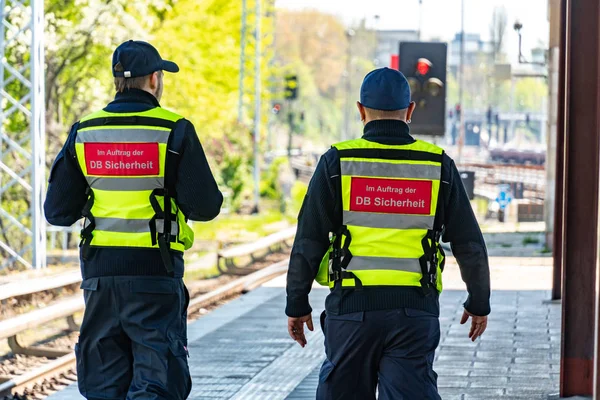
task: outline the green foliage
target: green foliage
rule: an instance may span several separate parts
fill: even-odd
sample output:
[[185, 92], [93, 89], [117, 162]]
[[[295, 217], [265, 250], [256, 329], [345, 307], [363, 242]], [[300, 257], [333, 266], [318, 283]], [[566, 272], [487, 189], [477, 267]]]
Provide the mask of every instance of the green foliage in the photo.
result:
[[516, 106], [517, 110], [540, 112], [544, 111], [545, 104], [548, 94], [548, 87], [546, 81], [539, 78], [520, 78], [515, 85], [515, 94]]
[[[261, 208], [265, 210], [261, 214], [247, 215], [221, 215], [209, 223], [193, 223], [193, 228], [195, 232], [195, 239], [200, 243], [206, 241], [238, 242], [254, 240], [282, 229], [281, 220], [286, 220], [286, 216], [281, 213], [274, 207], [268, 207], [268, 205], [261, 204]], [[206, 250], [214, 250], [210, 248]]]
[[[463, 97], [463, 107], [467, 110], [476, 110], [485, 111], [490, 104], [496, 111], [507, 112], [511, 111], [511, 81], [498, 81], [493, 78], [493, 65], [482, 62], [475, 66], [465, 66], [465, 83]], [[543, 112], [548, 94], [548, 87], [546, 81], [539, 78], [515, 78], [514, 96], [514, 112]], [[449, 109], [459, 103], [459, 83], [454, 73], [449, 73], [447, 77], [447, 102]]]
[[292, 188], [292, 203], [290, 208], [290, 212], [297, 215], [300, 211], [305, 197], [308, 190], [308, 185], [300, 181], [296, 181]]
[[[284, 109], [275, 120], [275, 125], [287, 131], [291, 129], [296, 136], [301, 136], [317, 145], [326, 146], [340, 139], [344, 120], [345, 107], [349, 107], [348, 111], [351, 121], [350, 129], [358, 136], [361, 131], [354, 102], [358, 99], [359, 88], [365, 74], [373, 68], [374, 50], [376, 46], [374, 32], [366, 28], [363, 23], [353, 27], [355, 34], [349, 39], [346, 34], [346, 27], [337, 17], [312, 10], [295, 11], [289, 10], [278, 10], [276, 32], [277, 36], [276, 47], [277, 60], [279, 64], [278, 73], [274, 78], [279, 84], [274, 98], [283, 100], [282, 85], [286, 74], [297, 75], [299, 84], [299, 99], [284, 105]], [[290, 128], [288, 117], [290, 111], [294, 116], [294, 123]], [[288, 144], [282, 140], [278, 143], [280, 148]], [[346, 82], [348, 73], [350, 82], [349, 88]], [[300, 121], [300, 114], [304, 114], [304, 121]], [[345, 101], [348, 94], [350, 101]], [[299, 139], [294, 144], [298, 145]]]
[[[241, 18], [241, 2], [233, 2], [226, 0], [179, 0], [171, 11], [164, 14], [161, 28], [155, 32], [154, 40], [163, 57], [177, 62], [181, 68], [179, 74], [167, 74], [165, 78], [164, 106], [184, 115], [193, 122], [207, 154], [221, 183], [232, 192], [231, 200], [233, 211], [238, 211], [250, 193], [252, 182], [251, 169], [252, 159], [252, 147], [251, 114], [248, 107], [254, 100], [254, 56], [255, 46], [252, 36], [257, 21], [253, 13], [255, 0], [248, 0], [248, 17], [244, 89], [244, 117], [241, 124], [237, 122], [238, 96], [240, 68]], [[272, 18], [269, 14], [271, 0], [259, 0], [266, 11], [262, 19], [261, 28], [264, 35], [261, 51], [263, 55], [261, 66], [262, 85], [267, 89], [270, 73], [268, 63], [272, 55], [269, 49], [272, 39]], [[260, 134], [266, 132], [269, 98], [266, 89], [262, 91], [263, 123]]]
[[529, 236], [525, 236], [522, 241], [523, 245], [525, 246], [531, 244], [538, 244], [540, 243], [540, 239], [536, 237]]
[[169, 0], [114, 0], [107, 2], [95, 0], [46, 0], [46, 84], [47, 132], [50, 144], [49, 152], [53, 157], [64, 140], [69, 126], [85, 114], [104, 106], [114, 92], [110, 67], [112, 52], [117, 45], [128, 39], [137, 39], [148, 40], [152, 30], [157, 28], [160, 21], [160, 16], [172, 8], [175, 1]]
[[[197, 125], [201, 140], [208, 137], [221, 139], [232, 136], [232, 128], [237, 118], [238, 95], [240, 66], [240, 54], [241, 2], [232, 2], [228, 0], [179, 0], [172, 12], [166, 14], [165, 20], [155, 36], [155, 41], [163, 56], [176, 61], [181, 69], [177, 75], [167, 75], [165, 81], [165, 106], [172, 108], [184, 115]], [[248, 4], [249, 16], [248, 21], [244, 88], [249, 91], [245, 96], [245, 102], [248, 106], [254, 99], [254, 43], [252, 36], [256, 21], [253, 12], [255, 0], [250, 0]], [[270, 28], [272, 17], [263, 17], [261, 28], [265, 37], [262, 43], [263, 56], [261, 67], [263, 87], [266, 87], [269, 77], [268, 63], [270, 55], [268, 51], [272, 37]], [[267, 116], [268, 104], [267, 90], [263, 94], [263, 114]], [[249, 123], [252, 116], [249, 112], [243, 123]], [[261, 0], [265, 6], [268, 1]], [[213, 149], [207, 149], [210, 155]]]
[[283, 196], [283, 192], [280, 179], [280, 171], [282, 166], [287, 163], [287, 158], [283, 157], [276, 158], [262, 174], [260, 188], [260, 196], [266, 198], [273, 200], [282, 200]]
[[216, 174], [219, 185], [225, 189], [229, 190], [231, 194], [231, 205], [234, 211], [238, 211], [251, 189], [252, 183], [251, 169], [252, 157], [252, 139], [250, 134], [247, 129], [240, 125], [235, 124], [231, 126], [229, 135], [221, 138], [212, 137], [202, 138], [206, 152], [211, 154], [210, 160], [213, 166], [212, 171]]
[[232, 196], [231, 200], [233, 208], [236, 212], [240, 208], [243, 194], [246, 188], [246, 184], [251, 178], [248, 168], [248, 164], [241, 155], [237, 154], [227, 153], [221, 164], [220, 173], [221, 179], [225, 186], [232, 191]]

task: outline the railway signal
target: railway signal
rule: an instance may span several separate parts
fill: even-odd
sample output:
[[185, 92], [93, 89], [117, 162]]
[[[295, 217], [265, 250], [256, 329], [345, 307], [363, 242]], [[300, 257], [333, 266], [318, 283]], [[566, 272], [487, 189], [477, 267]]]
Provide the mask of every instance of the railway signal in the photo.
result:
[[446, 109], [446, 67], [447, 47], [446, 43], [416, 42], [401, 42], [399, 56], [399, 70], [408, 78], [413, 100], [418, 105], [412, 118], [411, 132], [415, 134], [441, 136], [445, 135]]
[[298, 95], [298, 79], [296, 75], [287, 75], [285, 78], [285, 94], [284, 96], [286, 100], [293, 100], [297, 99]]

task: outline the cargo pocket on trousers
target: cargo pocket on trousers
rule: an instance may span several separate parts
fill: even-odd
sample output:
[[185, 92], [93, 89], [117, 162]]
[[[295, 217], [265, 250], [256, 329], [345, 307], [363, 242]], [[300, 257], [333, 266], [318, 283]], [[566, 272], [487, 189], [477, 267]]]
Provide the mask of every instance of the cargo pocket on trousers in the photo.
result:
[[170, 392], [173, 400], [182, 400], [187, 399], [191, 391], [192, 383], [187, 359], [189, 356], [186, 340], [178, 339], [171, 339], [169, 346], [170, 353], [168, 371], [169, 392]]
[[85, 372], [83, 360], [81, 356], [81, 351], [80, 344], [76, 342], [74, 350], [76, 357], [76, 366], [78, 386], [80, 392], [82, 396], [87, 397], [85, 385]]
[[[129, 281], [130, 289], [136, 301], [146, 304], [146, 308], [137, 316], [139, 321], [148, 316], [154, 317], [160, 315], [170, 316], [170, 318], [176, 318], [178, 311], [178, 302], [182, 300], [177, 295], [176, 282], [170, 278], [154, 278], [150, 279], [147, 278]], [[170, 324], [174, 321], [172, 319], [168, 321], [164, 320], [164, 324]], [[180, 320], [178, 319], [178, 326]]]
[[131, 292], [135, 293], [158, 294], [176, 294], [175, 283], [170, 279], [138, 279], [140, 280], [131, 281]]
[[335, 367], [335, 363], [334, 365], [329, 359], [326, 359], [322, 365], [320, 370], [319, 377], [319, 381], [321, 384], [325, 383], [333, 371]]
[[86, 279], [81, 282], [80, 289], [83, 290], [85, 303], [87, 304], [89, 299], [92, 294], [92, 292], [96, 292], [98, 290], [99, 282], [99, 278], [90, 278]]

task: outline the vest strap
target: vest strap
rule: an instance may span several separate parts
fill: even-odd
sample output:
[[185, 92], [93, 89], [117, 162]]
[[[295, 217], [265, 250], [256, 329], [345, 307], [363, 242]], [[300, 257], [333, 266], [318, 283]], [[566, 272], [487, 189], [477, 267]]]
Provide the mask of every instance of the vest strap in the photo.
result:
[[[171, 259], [169, 242], [171, 242], [171, 221], [172, 215], [170, 209], [171, 200], [166, 189], [154, 189], [149, 198], [149, 199], [155, 214], [150, 221], [150, 226], [152, 245], [158, 245], [165, 267], [168, 273], [172, 273], [174, 271]], [[163, 232], [158, 232], [156, 221], [159, 219], [164, 221], [163, 228], [164, 226]], [[164, 200], [165, 209], [164, 212], [157, 200], [157, 196], [162, 196]]]
[[440, 247], [438, 244], [441, 232], [432, 230], [429, 230], [421, 242], [424, 251], [424, 255], [419, 260], [422, 272], [422, 277], [420, 281], [423, 292], [425, 296], [429, 296], [431, 293], [431, 288], [435, 289], [437, 281], [437, 274], [438, 256], [437, 252]]
[[81, 249], [81, 255], [83, 260], [87, 260], [89, 255], [90, 245], [91, 241], [93, 237], [93, 231], [96, 227], [95, 220], [91, 212], [94, 202], [94, 193], [92, 189], [88, 186], [86, 190], [86, 194], [88, 198], [84, 206], [81, 214], [85, 218], [84, 225], [80, 235], [81, 236], [81, 240], [79, 245]]
[[[363, 287], [362, 282], [354, 273], [346, 270], [352, 258], [352, 254], [349, 249], [352, 240], [351, 235], [346, 226], [342, 226], [339, 231], [335, 236], [330, 257], [332, 261], [332, 274], [330, 274], [330, 280], [334, 282], [342, 281], [345, 279], [354, 279], [355, 283], [354, 290], [362, 290]], [[343, 239], [343, 246], [342, 243], [342, 237]]]
[[[170, 248], [170, 243], [177, 241], [177, 236], [173, 237], [171, 234], [171, 223], [177, 223], [177, 215], [172, 214], [171, 207], [171, 199], [175, 197], [175, 189], [176, 175], [178, 168], [180, 158], [180, 154], [184, 139], [186, 123], [186, 119], [181, 119], [172, 126], [172, 131], [168, 142], [165, 169], [165, 185], [164, 189], [155, 189], [150, 196], [150, 201], [156, 215], [150, 221], [152, 236], [152, 245], [157, 243], [168, 274], [174, 271], [171, 259]], [[156, 223], [156, 219], [163, 219], [164, 223], [164, 228], [163, 232], [157, 232]], [[164, 200], [164, 212], [161, 208], [155, 196], [162, 196]]]

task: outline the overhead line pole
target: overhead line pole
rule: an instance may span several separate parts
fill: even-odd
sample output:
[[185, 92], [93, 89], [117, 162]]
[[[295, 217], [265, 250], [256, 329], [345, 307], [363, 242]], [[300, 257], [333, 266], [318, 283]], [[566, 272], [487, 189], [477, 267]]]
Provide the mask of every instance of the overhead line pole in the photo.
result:
[[241, 123], [243, 122], [244, 90], [245, 66], [246, 35], [247, 23], [247, 0], [242, 0], [241, 30], [240, 47], [240, 64], [239, 87], [238, 112], [238, 122]]
[[259, 201], [260, 197], [259, 186], [260, 180], [259, 157], [260, 130], [261, 118], [261, 93], [262, 89], [261, 80], [261, 23], [262, 21], [261, 0], [256, 0], [256, 7], [255, 11], [256, 15], [255, 40], [255, 107], [253, 141], [254, 165], [254, 203], [253, 212], [258, 214], [259, 208]]
[[31, 203], [32, 237], [33, 246], [32, 263], [36, 269], [45, 268], [47, 263], [46, 254], [46, 223], [43, 209], [46, 181], [45, 174], [46, 162], [45, 157], [46, 145], [45, 122], [46, 115], [45, 104], [45, 82], [44, 19], [44, 0], [31, 0], [31, 25], [32, 35], [30, 67], [31, 71], [31, 89], [32, 93], [31, 106], [31, 142], [33, 159], [31, 173], [32, 199]]

